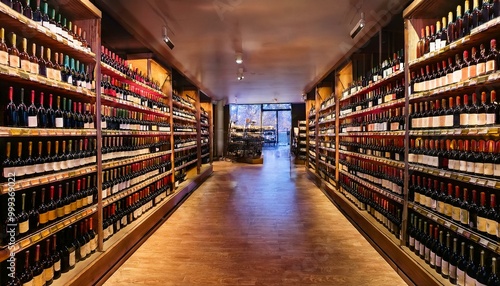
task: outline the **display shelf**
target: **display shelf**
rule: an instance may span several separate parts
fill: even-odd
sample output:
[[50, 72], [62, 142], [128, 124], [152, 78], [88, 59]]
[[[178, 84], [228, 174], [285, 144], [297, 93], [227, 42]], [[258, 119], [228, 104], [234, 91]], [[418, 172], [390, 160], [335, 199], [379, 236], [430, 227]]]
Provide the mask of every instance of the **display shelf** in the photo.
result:
[[404, 203], [404, 201], [402, 197], [398, 195], [391, 192], [385, 190], [371, 183], [366, 181], [363, 179], [349, 173], [343, 170], [340, 170], [340, 173], [356, 181], [366, 187], [395, 201], [402, 204]]
[[339, 153], [364, 159], [373, 161], [400, 168], [404, 168], [406, 163], [398, 161], [379, 157], [352, 152], [349, 151], [339, 150]]
[[408, 207], [413, 210], [417, 212], [423, 216], [428, 218], [442, 226], [443, 226], [451, 230], [455, 233], [457, 233], [461, 236], [466, 238], [500, 255], [500, 246], [497, 242], [490, 239], [478, 233], [464, 227], [454, 222], [447, 218], [426, 209], [412, 202], [408, 202]]
[[0, 261], [3, 261], [4, 255], [5, 250], [9, 253], [12, 252], [16, 253], [23, 250], [28, 248], [38, 242], [49, 237], [68, 226], [79, 220], [95, 213], [97, 209], [97, 205], [93, 205], [68, 216], [61, 220], [51, 223], [45, 227], [28, 236], [16, 241], [17, 242], [9, 247], [11, 248], [2, 250], [2, 254], [0, 254]]
[[173, 152], [170, 149], [169, 151], [157, 152], [145, 155], [136, 156], [130, 157], [132, 158], [121, 159], [109, 162], [103, 162], [102, 165], [102, 169], [104, 170], [124, 165], [126, 165], [145, 160], [170, 154]]
[[385, 78], [371, 84], [359, 90], [352, 94], [340, 98], [340, 102], [342, 102], [348, 99], [353, 98], [357, 96], [365, 94], [370, 91], [375, 89], [385, 84], [389, 81], [396, 79], [403, 78], [404, 74], [404, 70], [399, 70], [401, 71], [396, 72]]
[[332, 130], [332, 133], [322, 134], [320, 133], [319, 135], [318, 133], [318, 137], [331, 137], [335, 136], [335, 132], [334, 134]]
[[171, 135], [171, 131], [140, 131], [120, 130], [102, 130], [102, 135], [105, 136], [167, 136]]
[[319, 121], [318, 123], [319, 125], [323, 125], [331, 123], [334, 123], [336, 120], [336, 118], [331, 118], [333, 119], [329, 119], [324, 121]]
[[173, 104], [178, 107], [187, 109], [188, 110], [192, 112], [196, 112], [196, 108], [194, 107], [192, 107], [188, 105], [184, 104], [181, 102], [174, 100], [173, 99]]
[[197, 148], [197, 145], [193, 145], [191, 146], [184, 147], [182, 148], [178, 148], [174, 149], [174, 152], [177, 152], [189, 150], [196, 148]]
[[335, 152], [337, 150], [333, 148], [324, 147], [320, 146], [318, 148], [321, 150], [323, 150], [331, 152]]
[[19, 68], [10, 67], [8, 66], [0, 65], [0, 80], [11, 83], [16, 83], [21, 84], [26, 86], [30, 84], [35, 86], [38, 88], [43, 88], [44, 92], [50, 93], [51, 92], [55, 93], [59, 93], [73, 96], [79, 99], [86, 99], [87, 101], [90, 99], [95, 100], [96, 96], [95, 92], [79, 87], [74, 86], [64, 82], [49, 79], [43, 76], [29, 73], [24, 71]]
[[195, 159], [193, 160], [188, 162], [180, 166], [176, 167], [175, 166], [175, 171], [181, 170], [182, 169], [192, 164], [197, 162], [198, 160], [199, 159]]
[[362, 136], [392, 136], [390, 137], [404, 136], [406, 131], [400, 130], [397, 131], [389, 131], [369, 132], [355, 132], [339, 133], [339, 136], [342, 137], [351, 137], [357, 136], [355, 137]]
[[500, 179], [480, 176], [472, 174], [457, 172], [435, 168], [428, 166], [422, 166], [417, 164], [409, 163], [409, 170], [419, 172], [450, 179], [478, 186], [492, 188], [500, 191]]
[[319, 112], [323, 112], [328, 110], [331, 109], [331, 108], [336, 106], [335, 101], [334, 103], [320, 108]]
[[201, 158], [204, 158], [210, 155], [210, 153], [206, 153], [206, 154], [201, 155]]
[[154, 93], [156, 96], [168, 98], [168, 96], [162, 92], [155, 89], [145, 84], [135, 80], [129, 77], [121, 72], [110, 66], [105, 63], [101, 62], [101, 73], [103, 74], [112, 76], [123, 82], [137, 86], [141, 87], [149, 92]]
[[[59, 172], [52, 174], [40, 176], [32, 178], [24, 179], [16, 181], [15, 192], [20, 191], [25, 189], [39, 186], [67, 179], [75, 178], [76, 177], [86, 175], [97, 171], [97, 166], [87, 166], [81, 168]], [[1, 190], [1, 194], [7, 194], [9, 191], [9, 183], [2, 183], [0, 186]]]
[[441, 129], [436, 129], [414, 130], [410, 130], [409, 133], [410, 136], [477, 136], [498, 135], [500, 132], [500, 126], [495, 126], [491, 127], [487, 126], [485, 127], [463, 128]]
[[149, 113], [164, 117], [170, 117], [170, 113], [167, 113], [147, 107], [128, 101], [116, 98], [114, 98], [108, 95], [101, 94], [101, 100], [103, 104], [103, 105], [123, 108], [127, 108], [129, 110]]
[[175, 115], [173, 115], [174, 120], [179, 120], [192, 123], [196, 123], [199, 122], [193, 119], [190, 119]]
[[417, 102], [421, 101], [426, 100], [430, 97], [434, 98], [438, 98], [444, 96], [448, 96], [454, 94], [462, 95], [464, 91], [470, 90], [475, 92], [477, 88], [485, 87], [483, 88], [491, 87], [491, 85], [500, 85], [500, 71], [497, 72], [468, 79], [468, 80], [457, 83], [451, 84], [431, 90], [417, 93], [410, 95], [409, 98], [410, 102]]
[[322, 160], [319, 160], [318, 162], [330, 168], [335, 170], [336, 168], [335, 166], [328, 163]]
[[125, 190], [119, 192], [108, 197], [104, 199], [102, 203], [104, 207], [109, 205], [135, 192], [136, 192], [161, 179], [172, 174], [172, 170], [167, 172], [163, 173], [156, 176], [152, 178], [147, 179], [140, 183], [133, 186]]
[[199, 124], [203, 127], [210, 127], [210, 125], [209, 124], [201, 123]]
[[[483, 24], [471, 30], [470, 34], [460, 39], [449, 44], [443, 48], [436, 51], [425, 54], [423, 57], [410, 61], [408, 65], [409, 69], [413, 69], [418, 68], [430, 63], [440, 61], [449, 57], [454, 57], [458, 53], [464, 50], [467, 50], [482, 43], [486, 40], [489, 41], [489, 39], [494, 38], [500, 33], [500, 16]], [[444, 15], [448, 10], [443, 10], [440, 12]], [[439, 3], [443, 1], [435, 1]], [[426, 16], [422, 18], [428, 19]]]
[[[43, 43], [55, 50], [69, 55], [83, 63], [96, 63], [96, 57], [95, 53], [74, 45], [66, 39], [59, 35], [53, 32], [32, 20], [17, 12], [0, 1], [0, 22], [2, 23], [2, 27], [9, 31], [22, 31], [30, 35], [30, 40], [39, 43]], [[83, 17], [88, 19], [93, 18], [100, 18], [102, 15], [92, 15], [89, 5], [84, 9], [84, 3], [87, 3], [93, 6], [89, 1], [83, 0], [69, 1], [70, 2], [74, 2], [75, 10], [78, 5], [81, 11], [87, 10], [87, 15]], [[58, 5], [62, 4], [63, 6], [69, 2], [64, 0], [58, 0]], [[73, 15], [73, 11], [67, 14]]]
[[96, 136], [96, 129], [62, 129], [40, 128], [30, 128], [10, 127], [6, 127], [0, 126], [0, 137], [54, 137], [67, 136], [65, 137], [82, 136], [84, 137], [89, 136]]
[[[197, 132], [174, 132], [174, 135], [179, 136], [190, 136], [197, 135]], [[200, 133], [203, 135], [204, 135], [204, 133]]]
[[395, 100], [385, 103], [372, 107], [357, 111], [341, 116], [339, 116], [339, 119], [344, 119], [356, 116], [360, 116], [368, 113], [372, 113], [375, 111], [383, 111], [383, 110], [404, 105], [405, 101], [405, 98]]

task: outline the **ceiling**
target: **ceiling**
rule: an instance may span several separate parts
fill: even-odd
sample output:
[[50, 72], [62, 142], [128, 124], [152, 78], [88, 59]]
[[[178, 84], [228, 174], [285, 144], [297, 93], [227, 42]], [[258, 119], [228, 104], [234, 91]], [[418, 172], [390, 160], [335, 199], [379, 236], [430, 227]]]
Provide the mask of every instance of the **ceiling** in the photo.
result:
[[[303, 93], [308, 92], [320, 81], [350, 52], [355, 50], [389, 21], [395, 14], [400, 15], [406, 0], [358, 0], [350, 1], [316, 0], [312, 1], [300, 0], [151, 0], [123, 0], [119, 1], [95, 0], [97, 6], [112, 17], [103, 17], [103, 44], [117, 52], [130, 53], [153, 52], [158, 60], [174, 67], [214, 100], [225, 100], [229, 103], [244, 103], [301, 102]], [[350, 36], [350, 32], [360, 18], [361, 11], [365, 13], [366, 27], [353, 41]], [[162, 26], [167, 26], [169, 37], [176, 46], [171, 51], [162, 40]], [[235, 61], [236, 52], [243, 52], [243, 64], [238, 66]], [[240, 66], [244, 68], [244, 80], [237, 81], [237, 71]]]

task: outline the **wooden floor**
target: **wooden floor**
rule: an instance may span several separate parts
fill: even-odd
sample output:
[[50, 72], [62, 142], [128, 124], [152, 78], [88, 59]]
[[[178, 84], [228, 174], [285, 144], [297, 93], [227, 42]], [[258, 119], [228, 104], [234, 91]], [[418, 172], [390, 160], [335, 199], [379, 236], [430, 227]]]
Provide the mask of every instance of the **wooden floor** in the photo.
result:
[[264, 158], [264, 165], [250, 165], [227, 162], [214, 162], [214, 174], [197, 190], [187, 200], [112, 276], [105, 285], [288, 285], [391, 285], [407, 285], [315, 185], [305, 177], [304, 167], [290, 169], [287, 152], [267, 151]]

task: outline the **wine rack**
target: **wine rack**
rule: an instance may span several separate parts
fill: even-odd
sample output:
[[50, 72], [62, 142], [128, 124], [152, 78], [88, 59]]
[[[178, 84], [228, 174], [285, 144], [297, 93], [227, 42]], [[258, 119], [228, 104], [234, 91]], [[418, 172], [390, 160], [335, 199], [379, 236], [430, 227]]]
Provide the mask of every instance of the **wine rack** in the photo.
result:
[[[328, 105], [321, 93], [321, 83], [316, 89], [316, 100], [308, 106], [310, 116], [308, 122], [308, 146], [318, 144], [316, 151], [309, 147], [310, 162], [317, 160], [319, 169], [309, 163], [307, 169], [310, 176], [347, 214], [361, 231], [383, 250], [416, 285], [443, 285], [471, 283], [498, 285], [496, 260], [500, 250], [500, 240], [498, 234], [499, 210], [497, 200], [500, 188], [498, 160], [499, 105], [496, 91], [500, 85], [499, 55], [495, 40], [500, 28], [500, 14], [498, 1], [464, 1], [460, 3], [415, 0], [403, 11], [405, 39], [405, 61], [400, 53], [395, 54], [392, 63], [386, 61], [378, 68], [372, 69], [367, 77], [352, 81], [352, 74], [346, 75], [353, 83], [343, 90], [338, 88], [336, 120], [323, 114]], [[326, 145], [332, 137], [338, 142], [336, 149]], [[343, 70], [336, 70], [334, 75], [346, 78]], [[331, 122], [339, 122], [338, 132]], [[347, 67], [345, 73], [353, 73]], [[334, 160], [328, 155], [331, 150]]]
[[[151, 75], [143, 74], [100, 44], [101, 11], [88, 1], [31, 1], [32, 11], [23, 11], [21, 1], [10, 7], [0, 2], [1, 36], [5, 38], [6, 50], [0, 61], [0, 90], [7, 95], [0, 102], [0, 106], [5, 111], [0, 120], [0, 149], [5, 152], [0, 158], [3, 163], [0, 178], [0, 225], [2, 230], [0, 238], [0, 286], [12, 282], [6, 270], [11, 253], [17, 260], [16, 276], [26, 283], [29, 272], [38, 281], [42, 276], [55, 285], [80, 285], [84, 283], [95, 283], [109, 270], [107, 265], [118, 263], [135, 245], [140, 244], [166, 213], [172, 210], [212, 172], [211, 157], [212, 111], [210, 102], [200, 107], [199, 97], [187, 92], [184, 98], [172, 93], [171, 86], [160, 86], [159, 82], [150, 79], [166, 72], [153, 70]], [[9, 216], [6, 210], [12, 210], [14, 220], [14, 241], [9, 240], [8, 231]], [[21, 171], [13, 183], [7, 174], [13, 170]], [[15, 208], [8, 209], [8, 197], [15, 197]], [[21, 37], [27, 33], [31, 36], [27, 40]]]

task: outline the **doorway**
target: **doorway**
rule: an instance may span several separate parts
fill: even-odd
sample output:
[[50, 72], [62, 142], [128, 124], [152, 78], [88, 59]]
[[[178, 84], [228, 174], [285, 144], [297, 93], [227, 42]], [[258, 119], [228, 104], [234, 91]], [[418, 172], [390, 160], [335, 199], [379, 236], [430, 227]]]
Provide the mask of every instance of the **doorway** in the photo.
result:
[[270, 145], [279, 146], [290, 146], [291, 115], [291, 104], [262, 104], [262, 123], [263, 133], [265, 141], [264, 142]]

